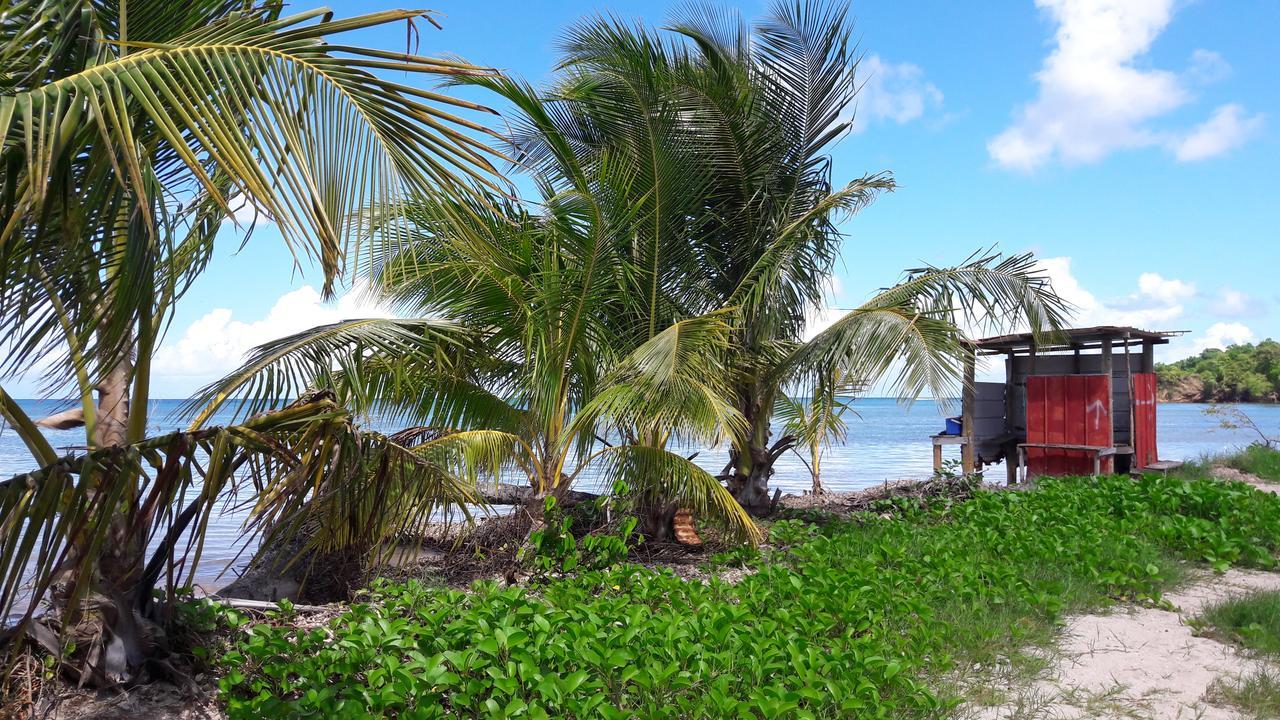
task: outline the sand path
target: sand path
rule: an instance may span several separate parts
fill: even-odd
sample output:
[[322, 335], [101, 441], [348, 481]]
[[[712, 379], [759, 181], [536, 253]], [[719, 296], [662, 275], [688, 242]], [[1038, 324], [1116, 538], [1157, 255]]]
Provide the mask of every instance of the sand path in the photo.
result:
[[[1201, 571], [1180, 588], [1164, 596], [1171, 608], [1123, 607], [1104, 614], [1092, 614], [1070, 618], [1061, 633], [1057, 647], [1050, 652], [1049, 670], [1028, 685], [983, 683], [989, 694], [1003, 699], [998, 704], [985, 707], [963, 706], [956, 716], [974, 720], [1075, 720], [1083, 718], [1157, 720], [1236, 720], [1245, 716], [1216, 699], [1213, 687], [1221, 679], [1233, 679], [1252, 670], [1258, 662], [1232, 646], [1210, 638], [1198, 637], [1188, 622], [1211, 604], [1259, 590], [1280, 590], [1280, 574], [1233, 569], [1219, 575]], [[1213, 474], [1221, 479], [1245, 481], [1262, 490], [1280, 494], [1280, 486], [1229, 468], [1215, 468]]]

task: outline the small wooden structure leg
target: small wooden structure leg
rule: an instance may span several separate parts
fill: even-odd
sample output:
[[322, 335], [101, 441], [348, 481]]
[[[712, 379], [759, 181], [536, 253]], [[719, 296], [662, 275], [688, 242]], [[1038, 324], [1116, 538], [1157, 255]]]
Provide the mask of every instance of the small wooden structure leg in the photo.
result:
[[932, 447], [933, 451], [933, 469], [936, 475], [942, 471], [942, 444], [934, 443]]
[[964, 474], [969, 475], [975, 472], [975, 454], [976, 449], [974, 421], [974, 408], [976, 393], [975, 383], [976, 379], [976, 348], [967, 348], [964, 363], [964, 384], [962, 390], [962, 432], [966, 441], [962, 446], [962, 466]]

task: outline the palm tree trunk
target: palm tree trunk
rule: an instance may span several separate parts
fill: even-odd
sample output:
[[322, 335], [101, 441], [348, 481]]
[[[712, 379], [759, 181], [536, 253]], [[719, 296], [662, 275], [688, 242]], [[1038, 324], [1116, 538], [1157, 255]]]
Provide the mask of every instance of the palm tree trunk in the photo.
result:
[[125, 358], [118, 361], [105, 375], [96, 387], [98, 395], [98, 423], [91, 442], [98, 447], [105, 447], [125, 444], [130, 413], [130, 381], [132, 362]]
[[[116, 362], [97, 385], [98, 399], [98, 421], [94, 433], [93, 444], [98, 447], [120, 446], [126, 444], [130, 417], [130, 399], [132, 362], [126, 356]], [[98, 560], [98, 571], [105, 590], [123, 594], [133, 590], [142, 568], [143, 549], [140, 538], [129, 528], [128, 513], [120, 512], [111, 523], [107, 540], [102, 547]], [[132, 502], [134, 491], [130, 490], [122, 500], [123, 504]]]
[[811, 460], [810, 468], [811, 474], [811, 494], [816, 495], [824, 494], [826, 491], [821, 481], [820, 476], [821, 446], [815, 442], [810, 448]]
[[771, 506], [769, 481], [772, 476], [775, 462], [784, 452], [794, 446], [795, 438], [785, 435], [770, 447], [773, 393], [771, 388], [763, 388], [757, 384], [753, 384], [746, 389], [739, 392], [739, 409], [747, 420], [749, 434], [730, 450], [730, 460], [734, 469], [728, 479], [728, 488], [740, 505], [753, 515], [767, 514]]
[[679, 509], [676, 503], [664, 502], [659, 499], [648, 505], [638, 509], [640, 524], [639, 530], [646, 540], [667, 541], [675, 539], [674, 520]]
[[767, 460], [765, 446], [769, 436], [768, 420], [760, 402], [755, 384], [750, 383], [738, 389], [738, 408], [747, 422], [748, 430], [746, 435], [730, 449], [731, 473], [727, 479], [728, 489], [740, 505], [749, 512], [757, 512], [767, 494], [768, 477], [765, 465]]

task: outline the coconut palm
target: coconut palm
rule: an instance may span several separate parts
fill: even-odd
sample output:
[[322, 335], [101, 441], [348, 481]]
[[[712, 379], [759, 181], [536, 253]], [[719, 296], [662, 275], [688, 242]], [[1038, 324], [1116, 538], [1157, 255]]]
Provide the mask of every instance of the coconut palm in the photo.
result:
[[[444, 510], [465, 508], [480, 501], [475, 489], [457, 472], [456, 451], [428, 443], [411, 448], [402, 440], [361, 431], [329, 394], [315, 393], [274, 412], [248, 419], [240, 425], [171, 433], [128, 444], [94, 448], [82, 454], [56, 455], [34, 428], [17, 428], [40, 456], [40, 469], [0, 482], [0, 533], [4, 559], [0, 610], [10, 619], [19, 601], [29, 601], [16, 626], [6, 630], [2, 639], [7, 652], [28, 632], [79, 683], [105, 688], [142, 679], [145, 666], [165, 667], [168, 655], [167, 630], [172, 626], [175, 590], [192, 586], [209, 521], [229, 505], [250, 508], [243, 542], [248, 550], [257, 541], [270, 548], [282, 543], [298, 547], [298, 558], [349, 549], [375, 549], [401, 533], [421, 531], [422, 524]], [[41, 597], [68, 611], [33, 623]], [[157, 603], [151, 590], [160, 585], [169, 600]], [[143, 557], [128, 541], [134, 539], [151, 554]]]
[[[790, 448], [800, 459], [810, 473], [811, 481], [810, 494], [819, 495], [826, 492], [821, 480], [822, 457], [829, 444], [842, 441], [847, 437], [848, 427], [843, 415], [851, 410], [851, 404], [840, 399], [852, 394], [857, 389], [845, 386], [838, 382], [821, 382], [810, 391], [809, 397], [797, 397], [785, 394], [778, 398], [774, 412], [775, 419], [782, 424], [782, 431], [785, 442], [780, 442], [776, 447]], [[807, 457], [801, 453], [802, 449], [807, 453]]]
[[[588, 207], [576, 221], [550, 211], [546, 220], [569, 227], [588, 226], [601, 233], [591, 252], [610, 261], [612, 298], [589, 318], [630, 339], [612, 348], [636, 347], [685, 319], [731, 311], [733, 319], [719, 379], [744, 422], [732, 423], [731, 462], [723, 476], [740, 504], [755, 511], [768, 508], [773, 462], [796, 442], [789, 435], [771, 442], [773, 412], [787, 385], [821, 385], [838, 372], [863, 384], [882, 383], [903, 397], [950, 396], [960, 380], [966, 327], [1021, 322], [1038, 329], [1060, 323], [1063, 307], [1030, 257], [978, 253], [954, 267], [910, 270], [900, 284], [876, 294], [808, 343], [802, 343], [808, 312], [820, 305], [841, 240], [836, 223], [894, 186], [886, 174], [871, 174], [834, 189], [827, 149], [846, 127], [856, 87], [845, 10], [812, 3], [781, 6], [752, 34], [727, 15], [698, 14], [674, 24], [681, 40], [671, 41], [649, 30], [608, 19], [589, 20], [569, 30], [560, 75], [545, 94], [507, 78], [460, 78], [497, 93], [515, 109], [504, 150], [528, 170], [548, 209], [571, 199]], [[398, 231], [383, 238], [365, 271], [383, 277], [382, 288], [418, 287], [410, 313], [422, 313], [434, 286], [388, 274], [385, 258], [401, 251]], [[455, 395], [431, 411], [450, 419], [470, 402], [489, 410], [502, 406], [470, 386], [466, 396]], [[477, 246], [464, 263], [469, 271], [510, 264], [509, 254]], [[347, 391], [356, 397], [388, 395], [385, 378], [366, 377], [361, 390], [351, 375]], [[508, 291], [468, 281], [485, 301], [510, 302]], [[629, 428], [631, 439], [661, 441], [665, 429], [652, 422], [647, 430]], [[452, 209], [464, 221], [437, 234], [476, 235], [467, 225], [470, 209]], [[468, 327], [501, 326], [496, 316], [466, 319]], [[280, 382], [257, 388], [266, 397], [283, 396]], [[287, 389], [297, 390], [311, 381], [302, 373]], [[554, 484], [554, 475], [543, 472], [536, 485]], [[508, 239], [506, 247], [524, 248], [528, 241]], [[326, 355], [307, 367], [336, 362]], [[474, 416], [467, 427], [487, 427]], [[425, 373], [414, 382], [431, 386]]]
[[1031, 254], [1006, 256], [993, 252], [978, 252], [953, 267], [927, 266], [906, 271], [900, 282], [877, 293], [807, 341], [775, 338], [750, 367], [747, 396], [753, 411], [750, 434], [741, 437], [735, 449], [738, 458], [726, 472], [740, 502], [757, 512], [769, 506], [769, 482], [775, 461], [797, 441], [788, 433], [770, 443], [772, 415], [787, 386], [829, 383], [837, 376], [854, 379], [861, 387], [875, 386], [908, 402], [927, 394], [944, 404], [961, 388], [972, 329], [991, 331], [1018, 325], [1032, 328], [1034, 333], [1048, 335], [1063, 325], [1068, 305], [1053, 291], [1051, 282]]
[[553, 185], [564, 182], [566, 165], [593, 177], [621, 164], [633, 169], [624, 191], [638, 215], [635, 235], [619, 239], [654, 269], [645, 278], [670, 277], [676, 280], [639, 288], [651, 327], [664, 327], [666, 319], [733, 308], [736, 318], [725, 360], [734, 404], [747, 423], [735, 437], [724, 477], [738, 501], [754, 511], [768, 507], [772, 465], [792, 441], [785, 438], [771, 444], [773, 411], [784, 386], [838, 370], [866, 384], [876, 384], [889, 370], [901, 370], [891, 389], [909, 398], [931, 390], [938, 398], [951, 395], [960, 378], [963, 328], [993, 322], [1051, 327], [1061, 319], [1063, 307], [1030, 257], [979, 253], [954, 268], [925, 268], [907, 273], [903, 283], [870, 299], [808, 345], [801, 344], [810, 311], [819, 308], [843, 240], [839, 225], [895, 185], [889, 173], [870, 173], [839, 186], [833, 181], [830, 148], [850, 128], [859, 82], [846, 5], [808, 1], [778, 4], [752, 29], [733, 14], [698, 5], [672, 22], [673, 37], [608, 18], [587, 19], [567, 32], [560, 75], [547, 97], [534, 104], [523, 94], [483, 78], [471, 81], [497, 89], [529, 118], [539, 111], [547, 120], [517, 124], [510, 151]]
[[439, 318], [464, 330], [468, 339], [448, 346], [398, 342], [404, 320], [352, 320], [314, 329], [260, 347], [243, 367], [199, 396], [207, 403], [197, 423], [235, 396], [243, 412], [257, 412], [279, 397], [308, 386], [332, 387], [347, 407], [421, 427], [465, 457], [470, 474], [496, 480], [513, 473], [523, 477], [532, 491], [526, 507], [534, 531], [541, 525], [545, 498], [562, 498], [574, 483], [595, 472], [610, 480], [624, 480], [643, 507], [671, 501], [725, 527], [731, 536], [754, 542], [759, 535], [752, 522], [715, 478], [668, 446], [681, 440], [711, 442], [736, 430], [741, 419], [725, 399], [719, 357], [730, 330], [724, 312], [690, 317], [649, 334], [644, 299], [632, 293], [634, 277], [646, 271], [615, 237], [633, 233], [634, 211], [610, 206], [599, 196], [566, 190], [544, 197], [536, 214], [514, 203], [425, 202], [412, 207], [412, 228], [394, 234], [414, 238], [382, 257], [373, 275], [381, 298], [407, 314]]
[[[244, 204], [275, 224], [299, 261], [317, 261], [330, 294], [348, 256], [357, 255], [365, 228], [361, 210], [372, 206], [394, 216], [407, 196], [470, 194], [472, 185], [492, 183], [491, 150], [473, 136], [484, 129], [456, 113], [479, 106], [405, 84], [405, 73], [436, 78], [492, 72], [463, 63], [331, 42], [335, 35], [394, 22], [434, 21], [423, 11], [388, 11], [338, 21], [323, 9], [285, 17], [276, 3], [229, 0], [158, 1], [18, 0], [0, 11], [0, 157], [0, 342], [7, 348], [6, 375], [41, 366], [50, 393], [71, 389], [86, 431], [86, 454], [59, 459], [21, 408], [0, 388], [0, 412], [26, 442], [40, 471], [3, 484], [0, 509], [5, 518], [0, 609], [7, 612], [19, 596], [15, 584], [24, 576], [74, 613], [92, 592], [91, 608], [127, 650], [125, 666], [104, 669], [103, 658], [122, 658], [99, 643], [79, 646], [99, 678], [134, 673], [141, 657], [128, 608], [147, 606], [154, 581], [142, 551], [164, 523], [201, 532], [200, 513], [169, 514], [194, 482], [212, 490], [226, 485], [255, 452], [267, 452], [256, 489], [271, 494], [267, 505], [329, 492], [329, 485], [297, 483], [302, 467], [366, 473], [353, 483], [387, 479], [401, 468], [443, 477], [434, 465], [386, 460], [383, 442], [364, 438], [332, 408], [309, 403], [306, 431], [296, 413], [288, 426], [272, 421], [151, 441], [146, 438], [151, 360], [176, 303], [210, 257], [215, 236], [234, 207]], [[310, 464], [297, 444], [349, 449], [342, 463]], [[439, 498], [449, 503], [468, 497], [455, 482]], [[27, 561], [38, 537], [43, 553], [29, 578]], [[415, 331], [434, 338], [448, 330], [418, 326]]]

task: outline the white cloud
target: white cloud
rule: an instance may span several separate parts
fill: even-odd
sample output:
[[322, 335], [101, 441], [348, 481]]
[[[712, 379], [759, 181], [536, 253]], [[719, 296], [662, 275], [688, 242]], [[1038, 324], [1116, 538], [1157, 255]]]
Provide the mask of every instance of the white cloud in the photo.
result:
[[165, 343], [156, 354], [153, 363], [153, 373], [169, 380], [184, 378], [207, 380], [223, 376], [240, 365], [253, 347], [315, 326], [352, 318], [391, 317], [390, 309], [369, 300], [366, 286], [359, 284], [334, 302], [325, 304], [316, 288], [306, 286], [282, 295], [262, 319], [244, 321], [234, 318], [232, 311], [224, 308], [214, 309], [192, 323], [178, 339]]
[[1076, 312], [1070, 323], [1076, 326], [1115, 325], [1162, 330], [1168, 328], [1158, 327], [1181, 317], [1186, 309], [1182, 302], [1195, 294], [1195, 285], [1176, 279], [1167, 279], [1155, 273], [1144, 273], [1138, 277], [1138, 292], [1113, 300], [1101, 300], [1082, 285], [1072, 272], [1070, 257], [1044, 258], [1039, 262], [1051, 280], [1055, 291], [1074, 306]]
[[[1222, 78], [1230, 67], [1213, 51], [1197, 50], [1192, 56], [1190, 69], [1183, 76], [1171, 71], [1140, 66], [1148, 51], [1173, 17], [1174, 0], [1037, 0], [1037, 6], [1047, 11], [1057, 26], [1054, 48], [1035, 77], [1040, 88], [1036, 99], [1017, 110], [1013, 124], [987, 143], [988, 153], [1000, 167], [1028, 172], [1054, 160], [1070, 165], [1096, 162], [1118, 150], [1163, 146], [1173, 151], [1179, 160], [1207, 157], [1230, 148], [1222, 139], [1243, 142], [1251, 122], [1232, 113], [1219, 120], [1222, 107], [1206, 125], [1215, 125], [1204, 133], [1217, 142], [1197, 139], [1204, 126], [1188, 134], [1156, 130], [1149, 123], [1192, 100], [1188, 84], [1200, 84]], [[1181, 147], [1191, 141], [1190, 156]]]
[[1141, 274], [1138, 281], [1139, 291], [1139, 296], [1149, 298], [1166, 305], [1171, 305], [1190, 298], [1194, 296], [1196, 291], [1194, 284], [1175, 279], [1167, 279], [1156, 273], [1147, 272]]
[[825, 283], [823, 303], [821, 308], [807, 308], [806, 313], [806, 322], [803, 340], [807, 341], [828, 328], [850, 310], [839, 306], [843, 296], [843, 286], [838, 276], [830, 275]]
[[923, 69], [911, 63], [894, 63], [884, 61], [880, 56], [873, 54], [861, 59], [859, 66], [859, 76], [866, 79], [857, 97], [853, 132], [864, 131], [872, 121], [885, 120], [903, 124], [921, 117], [928, 111], [940, 107], [943, 101], [943, 94], [934, 84], [925, 80]]
[[1204, 49], [1197, 49], [1192, 52], [1191, 61], [1187, 74], [1188, 79], [1199, 84], [1209, 84], [1223, 80], [1231, 75], [1232, 69], [1228, 62], [1217, 52]]
[[241, 194], [228, 198], [228, 205], [232, 213], [222, 221], [224, 225], [233, 225], [243, 229], [247, 229], [255, 224], [260, 226], [273, 221], [267, 212], [259, 207], [246, 195]]
[[1169, 146], [1177, 159], [1182, 162], [1194, 162], [1217, 156], [1241, 146], [1261, 129], [1265, 117], [1261, 114], [1247, 115], [1243, 107], [1238, 104], [1228, 104], [1218, 108], [1209, 119], [1197, 126], [1190, 132], [1183, 136], [1170, 141]]
[[1244, 324], [1236, 322], [1220, 322], [1212, 325], [1200, 336], [1195, 339], [1195, 351], [1198, 353], [1206, 349], [1213, 348], [1225, 349], [1231, 345], [1249, 343], [1253, 342], [1256, 338], [1252, 330]]
[[1255, 317], [1263, 314], [1262, 302], [1252, 296], [1228, 286], [1220, 288], [1215, 299], [1210, 305], [1210, 309], [1215, 315], [1230, 317]]

